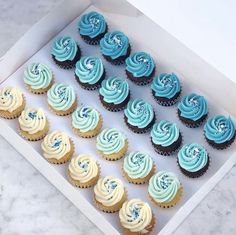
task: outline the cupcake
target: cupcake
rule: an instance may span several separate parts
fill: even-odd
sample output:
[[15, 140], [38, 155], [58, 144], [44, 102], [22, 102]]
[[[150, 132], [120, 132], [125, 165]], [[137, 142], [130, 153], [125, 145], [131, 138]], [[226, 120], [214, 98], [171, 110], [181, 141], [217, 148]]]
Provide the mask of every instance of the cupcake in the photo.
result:
[[199, 127], [206, 119], [208, 114], [208, 105], [206, 99], [202, 96], [193, 93], [183, 97], [181, 101], [178, 105], [178, 116], [181, 121], [188, 127], [193, 128]]
[[72, 127], [75, 133], [79, 136], [85, 138], [90, 138], [95, 136], [100, 132], [102, 125], [102, 118], [98, 111], [95, 109], [89, 106], [83, 106], [79, 107], [73, 112], [72, 117]]
[[127, 151], [128, 147], [128, 141], [123, 134], [116, 129], [114, 128], [107, 128], [103, 130], [102, 131], [97, 137], [96, 147], [100, 155], [106, 159], [106, 160], [113, 161], [117, 160], [123, 157]]
[[126, 66], [125, 72], [126, 72], [128, 78], [137, 85], [145, 85], [151, 82], [153, 77], [155, 73], [155, 64], [153, 59], [148, 53], [142, 52], [136, 52], [131, 55], [125, 60]]
[[139, 199], [132, 199], [130, 200], [125, 202], [119, 212], [119, 217], [121, 226], [125, 235], [133, 235], [144, 234], [148, 235], [153, 230], [155, 223], [155, 219], [149, 204]]
[[151, 131], [151, 142], [156, 152], [162, 155], [170, 155], [174, 153], [181, 146], [182, 142], [182, 136], [179, 129], [176, 124], [165, 120], [161, 120], [160, 122], [154, 124], [154, 125]]
[[178, 154], [177, 162], [180, 169], [183, 174], [191, 178], [196, 178], [201, 176], [206, 172], [208, 168], [210, 163], [210, 159], [207, 152], [205, 148], [199, 144], [195, 143], [190, 143], [192, 144], [185, 144], [181, 149]]
[[234, 142], [236, 134], [235, 128], [235, 124], [231, 118], [232, 117], [226, 117], [222, 115], [218, 115], [208, 119], [204, 127], [204, 135], [208, 143], [213, 147], [217, 149], [225, 149], [231, 145]]
[[103, 15], [100, 14], [94, 11], [88, 13], [83, 15], [80, 20], [78, 24], [79, 32], [83, 40], [87, 43], [91, 45], [97, 45], [104, 36], [108, 29], [107, 24], [103, 16]]
[[68, 36], [63, 36], [58, 38], [53, 42], [53, 43], [51, 51], [51, 54], [54, 61], [57, 65], [64, 69], [70, 69], [74, 67], [75, 67], [76, 62], [80, 59], [81, 55], [80, 47], [79, 46], [75, 40], [72, 37]]
[[151, 85], [152, 93], [153, 96], [157, 102], [159, 104], [163, 106], [170, 106], [175, 104], [180, 96], [181, 92], [181, 87], [179, 79], [174, 73], [169, 74], [165, 73], [163, 73], [158, 76], [155, 76]]
[[28, 90], [35, 94], [41, 94], [46, 93], [53, 83], [53, 76], [52, 72], [45, 64], [37, 63], [33, 63], [29, 65], [28, 66], [24, 71], [24, 78], [23, 78]]
[[139, 184], [143, 184], [149, 181], [149, 180], [154, 173], [155, 172], [155, 168], [154, 163], [151, 157], [146, 153], [145, 153], [138, 151], [133, 151], [128, 154], [124, 159], [123, 168], [123, 172], [125, 177], [130, 183]]
[[148, 189], [148, 193], [152, 201], [158, 206], [162, 208], [169, 208], [175, 206], [182, 196], [183, 190], [182, 186], [180, 182], [176, 176], [171, 172], [164, 171], [160, 171], [157, 173], [150, 179]]
[[94, 188], [94, 200], [97, 207], [101, 210], [108, 213], [113, 213], [119, 210], [122, 206], [125, 201], [126, 201], [127, 197], [124, 186], [121, 180], [112, 176], [107, 176], [103, 178], [100, 178]]
[[150, 130], [155, 122], [155, 115], [152, 105], [147, 102], [141, 99], [136, 99], [129, 101], [127, 106], [125, 110], [124, 111], [124, 118], [125, 122], [129, 129], [136, 133], [144, 133]]
[[119, 111], [124, 109], [126, 106], [130, 98], [130, 94], [129, 85], [127, 81], [120, 77], [114, 76], [115, 77], [110, 77], [102, 82], [102, 86], [99, 90], [99, 97], [101, 102], [106, 109], [113, 112]]
[[76, 95], [74, 90], [72, 86], [67, 85], [59, 83], [57, 84], [55, 84], [48, 90], [47, 95], [47, 101], [50, 109], [56, 114], [60, 116], [63, 116], [68, 115], [74, 111], [76, 109], [77, 103]]
[[100, 174], [100, 170], [98, 165], [94, 159], [90, 156], [86, 154], [81, 154], [71, 159], [68, 169], [68, 173], [69, 181], [75, 186], [81, 188], [86, 188], [91, 187], [96, 184], [99, 178]]
[[100, 40], [100, 44], [101, 52], [105, 59], [111, 63], [115, 65], [119, 65], [124, 63], [126, 58], [130, 55], [131, 50], [131, 46], [130, 46], [128, 37], [123, 33], [118, 31], [112, 31], [114, 32], [110, 32], [106, 33], [104, 37]]
[[102, 80], [105, 78], [105, 70], [101, 59], [96, 57], [90, 56], [85, 56], [87, 57], [83, 57], [76, 63], [75, 76], [75, 77], [77, 81], [83, 89], [89, 90], [93, 90], [98, 89], [101, 85]]
[[74, 152], [74, 145], [72, 141], [68, 136], [66, 133], [59, 131], [54, 131], [49, 134], [45, 136], [41, 145], [43, 151], [43, 155], [48, 162], [55, 164], [62, 164], [70, 160]]
[[5, 88], [0, 88], [0, 117], [7, 119], [13, 119], [19, 117], [22, 111], [24, 110], [25, 106], [25, 100], [23, 95], [21, 91], [16, 88], [12, 87], [3, 87]]
[[38, 109], [28, 108], [23, 111], [22, 112], [18, 120], [19, 120], [19, 131], [21, 136], [26, 139], [32, 141], [36, 141], [41, 139], [44, 138], [47, 133], [49, 129], [48, 121], [42, 109]]

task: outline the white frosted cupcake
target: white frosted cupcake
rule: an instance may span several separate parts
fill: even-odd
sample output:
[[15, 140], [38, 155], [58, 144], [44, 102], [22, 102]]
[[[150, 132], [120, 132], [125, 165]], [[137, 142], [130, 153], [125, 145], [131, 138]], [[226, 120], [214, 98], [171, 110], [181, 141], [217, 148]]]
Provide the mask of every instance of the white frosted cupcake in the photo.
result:
[[99, 165], [96, 162], [92, 157], [87, 154], [81, 154], [76, 157], [72, 158], [68, 168], [68, 176], [70, 181], [74, 186], [82, 188], [87, 188], [92, 186], [96, 184], [98, 180], [100, 173]]
[[61, 164], [66, 162], [70, 160], [74, 152], [74, 145], [72, 141], [68, 136], [66, 133], [59, 131], [53, 131], [53, 132], [47, 135], [44, 139], [41, 145], [43, 151], [43, 155], [48, 162], [55, 164]]
[[41, 109], [28, 108], [23, 111], [22, 112], [18, 120], [19, 122], [19, 131], [21, 136], [28, 140], [32, 141], [36, 141], [42, 139], [47, 133], [49, 129], [48, 121], [43, 110]]
[[112, 213], [118, 211], [122, 206], [127, 197], [124, 186], [121, 180], [112, 176], [107, 176], [103, 178], [100, 178], [94, 188], [94, 200], [98, 208], [105, 212]]

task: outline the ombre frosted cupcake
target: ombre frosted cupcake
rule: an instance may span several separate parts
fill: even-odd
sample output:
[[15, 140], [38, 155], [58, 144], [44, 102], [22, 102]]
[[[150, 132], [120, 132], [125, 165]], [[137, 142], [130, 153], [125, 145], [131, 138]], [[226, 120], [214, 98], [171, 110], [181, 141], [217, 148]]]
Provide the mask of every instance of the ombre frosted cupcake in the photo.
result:
[[122, 110], [125, 108], [130, 98], [130, 94], [129, 85], [127, 81], [120, 77], [114, 76], [116, 77], [110, 77], [102, 82], [102, 86], [99, 90], [99, 97], [101, 102], [106, 109], [110, 111], [115, 112]]
[[204, 127], [204, 134], [205, 138], [209, 144], [213, 147], [217, 149], [225, 149], [231, 145], [234, 141], [236, 135], [235, 124], [231, 118], [232, 117], [226, 117], [222, 115], [217, 115], [208, 119]]
[[125, 122], [129, 129], [136, 133], [144, 133], [150, 130], [155, 122], [155, 115], [152, 105], [147, 102], [141, 99], [136, 99], [129, 101], [129, 102], [124, 112], [124, 118]]
[[19, 131], [21, 136], [26, 139], [32, 141], [36, 141], [41, 139], [44, 138], [47, 133], [49, 129], [48, 121], [42, 109], [38, 109], [28, 108], [24, 110], [23, 110], [18, 120], [19, 122]]
[[35, 94], [42, 94], [48, 91], [48, 89], [52, 86], [53, 82], [53, 74], [51, 70], [45, 64], [39, 63], [33, 63], [29, 65], [28, 66], [24, 71], [24, 78], [23, 78], [28, 90]]
[[25, 106], [25, 100], [23, 95], [21, 91], [16, 88], [12, 87], [9, 86], [9, 87], [0, 88], [0, 117], [7, 119], [13, 119], [19, 117], [22, 111], [24, 110]]
[[68, 136], [66, 133], [59, 131], [54, 131], [45, 136], [41, 145], [43, 151], [43, 155], [48, 162], [55, 164], [62, 164], [70, 160], [74, 152], [74, 146], [73, 142]]
[[99, 178], [100, 174], [100, 169], [98, 163], [90, 156], [86, 154], [81, 154], [71, 159], [68, 169], [68, 173], [69, 181], [75, 186], [81, 188], [86, 188], [91, 187], [96, 184]]
[[101, 210], [108, 213], [113, 213], [119, 211], [123, 204], [127, 199], [127, 195], [123, 184], [121, 180], [112, 176], [107, 176], [99, 179], [97, 183], [94, 187], [94, 200], [97, 207]]
[[97, 45], [104, 36], [108, 29], [107, 24], [103, 16], [103, 15], [100, 14], [94, 11], [88, 13], [83, 15], [80, 20], [78, 24], [79, 32], [83, 40], [87, 43], [91, 45]]
[[100, 131], [102, 127], [102, 118], [98, 111], [95, 109], [89, 106], [83, 106], [79, 107], [73, 112], [72, 117], [72, 126], [75, 133], [79, 136], [85, 138], [90, 138], [96, 136]]
[[171, 172], [164, 171], [160, 171], [157, 173], [150, 179], [148, 189], [148, 193], [152, 201], [158, 206], [162, 208], [169, 208], [174, 206], [178, 203], [182, 196], [183, 190], [182, 186], [180, 182], [176, 176]]
[[151, 142], [156, 152], [162, 155], [170, 155], [174, 153], [181, 146], [182, 142], [182, 136], [178, 127], [176, 123], [173, 123], [165, 120], [161, 120], [160, 122], [154, 124], [154, 125], [151, 131]]
[[208, 170], [210, 162], [210, 159], [208, 154], [205, 148], [199, 144], [195, 143], [190, 143], [192, 144], [185, 144], [181, 149], [178, 154], [177, 162], [182, 173], [187, 176], [191, 178], [196, 178], [201, 176]]
[[128, 147], [128, 141], [126, 138], [121, 132], [114, 128], [108, 129], [110, 128], [107, 128], [103, 130], [102, 131], [97, 137], [96, 147], [101, 156], [103, 156], [106, 160], [113, 161], [117, 160], [121, 158], [126, 154]]
[[148, 182], [151, 177], [155, 172], [155, 166], [153, 161], [151, 157], [146, 153], [145, 153], [138, 151], [133, 151], [128, 154], [124, 159], [123, 168], [123, 172], [125, 177], [130, 183], [139, 184], [143, 184], [147, 182]]
[[83, 57], [76, 63], [75, 76], [75, 77], [77, 81], [83, 89], [89, 90], [93, 90], [98, 89], [101, 85], [102, 80], [105, 78], [105, 70], [101, 59], [96, 57], [90, 56], [85, 56], [87, 57]]
[[47, 95], [47, 101], [50, 109], [56, 114], [60, 116], [63, 116], [71, 114], [76, 108], [77, 106], [77, 100], [75, 92], [72, 86], [67, 85], [59, 83], [57, 84], [55, 84], [48, 90]]
[[76, 63], [80, 58], [81, 57], [81, 53], [79, 45], [77, 43], [72, 37], [68, 36], [63, 36], [58, 38], [53, 42], [51, 50], [51, 54], [54, 61], [57, 65], [64, 69], [70, 69], [74, 67]]
[[148, 203], [145, 202], [139, 199], [132, 199], [125, 202], [119, 212], [119, 217], [122, 228], [125, 235], [133, 235], [144, 234], [148, 235], [153, 230], [155, 223], [155, 219], [152, 211]]
[[202, 96], [193, 93], [183, 97], [181, 101], [178, 105], [178, 116], [181, 121], [188, 127], [194, 128], [198, 127], [206, 120], [208, 113], [208, 104], [205, 98]]
[[151, 85], [152, 93], [153, 96], [157, 102], [159, 104], [163, 106], [170, 106], [175, 104], [178, 100], [181, 94], [181, 85], [179, 79], [176, 74], [172, 73], [168, 74], [169, 73], [163, 73], [158, 76], [155, 76]]
[[151, 82], [153, 77], [155, 73], [155, 64], [153, 59], [148, 53], [144, 52], [137, 52], [132, 54], [125, 60], [126, 66], [126, 71], [125, 69], [128, 78], [137, 85], [145, 85]]
[[112, 31], [114, 32], [110, 32], [106, 33], [104, 37], [100, 40], [100, 44], [101, 52], [105, 59], [111, 63], [115, 65], [119, 65], [124, 63], [126, 58], [130, 55], [131, 50], [131, 46], [130, 46], [128, 37], [123, 33], [119, 31]]

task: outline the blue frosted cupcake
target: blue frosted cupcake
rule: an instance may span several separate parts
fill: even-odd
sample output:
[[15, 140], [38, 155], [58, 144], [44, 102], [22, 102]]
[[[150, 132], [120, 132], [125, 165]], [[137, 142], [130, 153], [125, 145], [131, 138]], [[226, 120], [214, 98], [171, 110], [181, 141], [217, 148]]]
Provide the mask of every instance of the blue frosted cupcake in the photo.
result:
[[62, 68], [66, 69], [70, 69], [74, 67], [76, 63], [80, 58], [81, 57], [81, 53], [80, 48], [76, 41], [71, 37], [67, 36], [63, 36], [58, 38], [53, 42], [51, 50], [52, 57], [55, 63], [61, 67]]
[[96, 57], [90, 56], [85, 56], [87, 57], [82, 57], [76, 64], [75, 73], [75, 77], [77, 81], [83, 89], [89, 90], [93, 90], [98, 89], [101, 85], [102, 80], [105, 78], [105, 70], [101, 59]]
[[150, 130], [155, 122], [155, 113], [152, 106], [147, 102], [141, 99], [136, 99], [129, 101], [129, 102], [124, 112], [124, 118], [125, 122], [129, 129], [136, 133], [145, 133]]
[[180, 120], [188, 127], [194, 128], [199, 126], [206, 120], [208, 113], [208, 104], [205, 98], [196, 94], [193, 93], [183, 97], [181, 101], [178, 105], [178, 115]]
[[181, 92], [181, 86], [178, 76], [173, 73], [169, 74], [165, 73], [163, 73], [158, 76], [154, 77], [153, 81], [151, 85], [152, 92], [153, 96], [158, 103], [159, 104], [163, 106], [170, 106], [175, 104], [180, 96]]
[[162, 155], [170, 155], [174, 153], [181, 146], [182, 142], [182, 136], [179, 129], [176, 124], [165, 120], [161, 120], [159, 123], [155, 123], [151, 131], [151, 142], [156, 152]]
[[236, 134], [235, 128], [235, 124], [231, 118], [232, 117], [226, 117], [222, 115], [218, 115], [213, 117], [209, 118], [204, 126], [204, 135], [208, 143], [212, 146], [217, 149], [224, 149], [228, 147], [234, 142]]
[[125, 60], [126, 66], [126, 71], [125, 69], [128, 78], [136, 84], [139, 85], [145, 85], [151, 82], [153, 77], [155, 73], [155, 64], [153, 59], [148, 53], [142, 52], [136, 52], [131, 55]]
[[101, 87], [99, 90], [99, 97], [101, 102], [106, 109], [113, 112], [119, 111], [124, 109], [129, 101], [130, 99], [130, 93], [129, 86], [128, 82], [124, 79], [120, 77], [114, 76], [104, 80], [103, 79]]
[[87, 43], [91, 45], [95, 45], [99, 44], [99, 42], [104, 36], [108, 29], [107, 24], [103, 16], [103, 15], [100, 14], [94, 11], [92, 11], [82, 16], [78, 24], [78, 26], [79, 32], [83, 40]]
[[192, 144], [185, 144], [180, 150], [178, 154], [177, 162], [180, 169], [183, 174], [191, 178], [196, 178], [201, 176], [208, 170], [210, 162], [210, 159], [208, 154], [205, 148], [199, 144], [195, 143], [190, 143]]
[[116, 65], [123, 64], [126, 58], [130, 55], [131, 49], [128, 37], [123, 33], [119, 31], [112, 31], [114, 32], [110, 32], [106, 33], [104, 37], [100, 40], [100, 44], [101, 52], [105, 59], [111, 63]]

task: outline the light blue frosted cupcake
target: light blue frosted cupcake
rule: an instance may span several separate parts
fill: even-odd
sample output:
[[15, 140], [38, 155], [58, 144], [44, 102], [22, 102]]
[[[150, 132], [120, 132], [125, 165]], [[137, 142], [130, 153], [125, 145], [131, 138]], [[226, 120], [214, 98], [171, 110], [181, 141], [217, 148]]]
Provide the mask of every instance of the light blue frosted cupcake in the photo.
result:
[[143, 184], [149, 181], [150, 177], [154, 174], [155, 170], [155, 166], [153, 161], [151, 157], [146, 153], [138, 151], [133, 151], [128, 154], [124, 159], [123, 168], [124, 175], [126, 178], [130, 183], [139, 184]]

